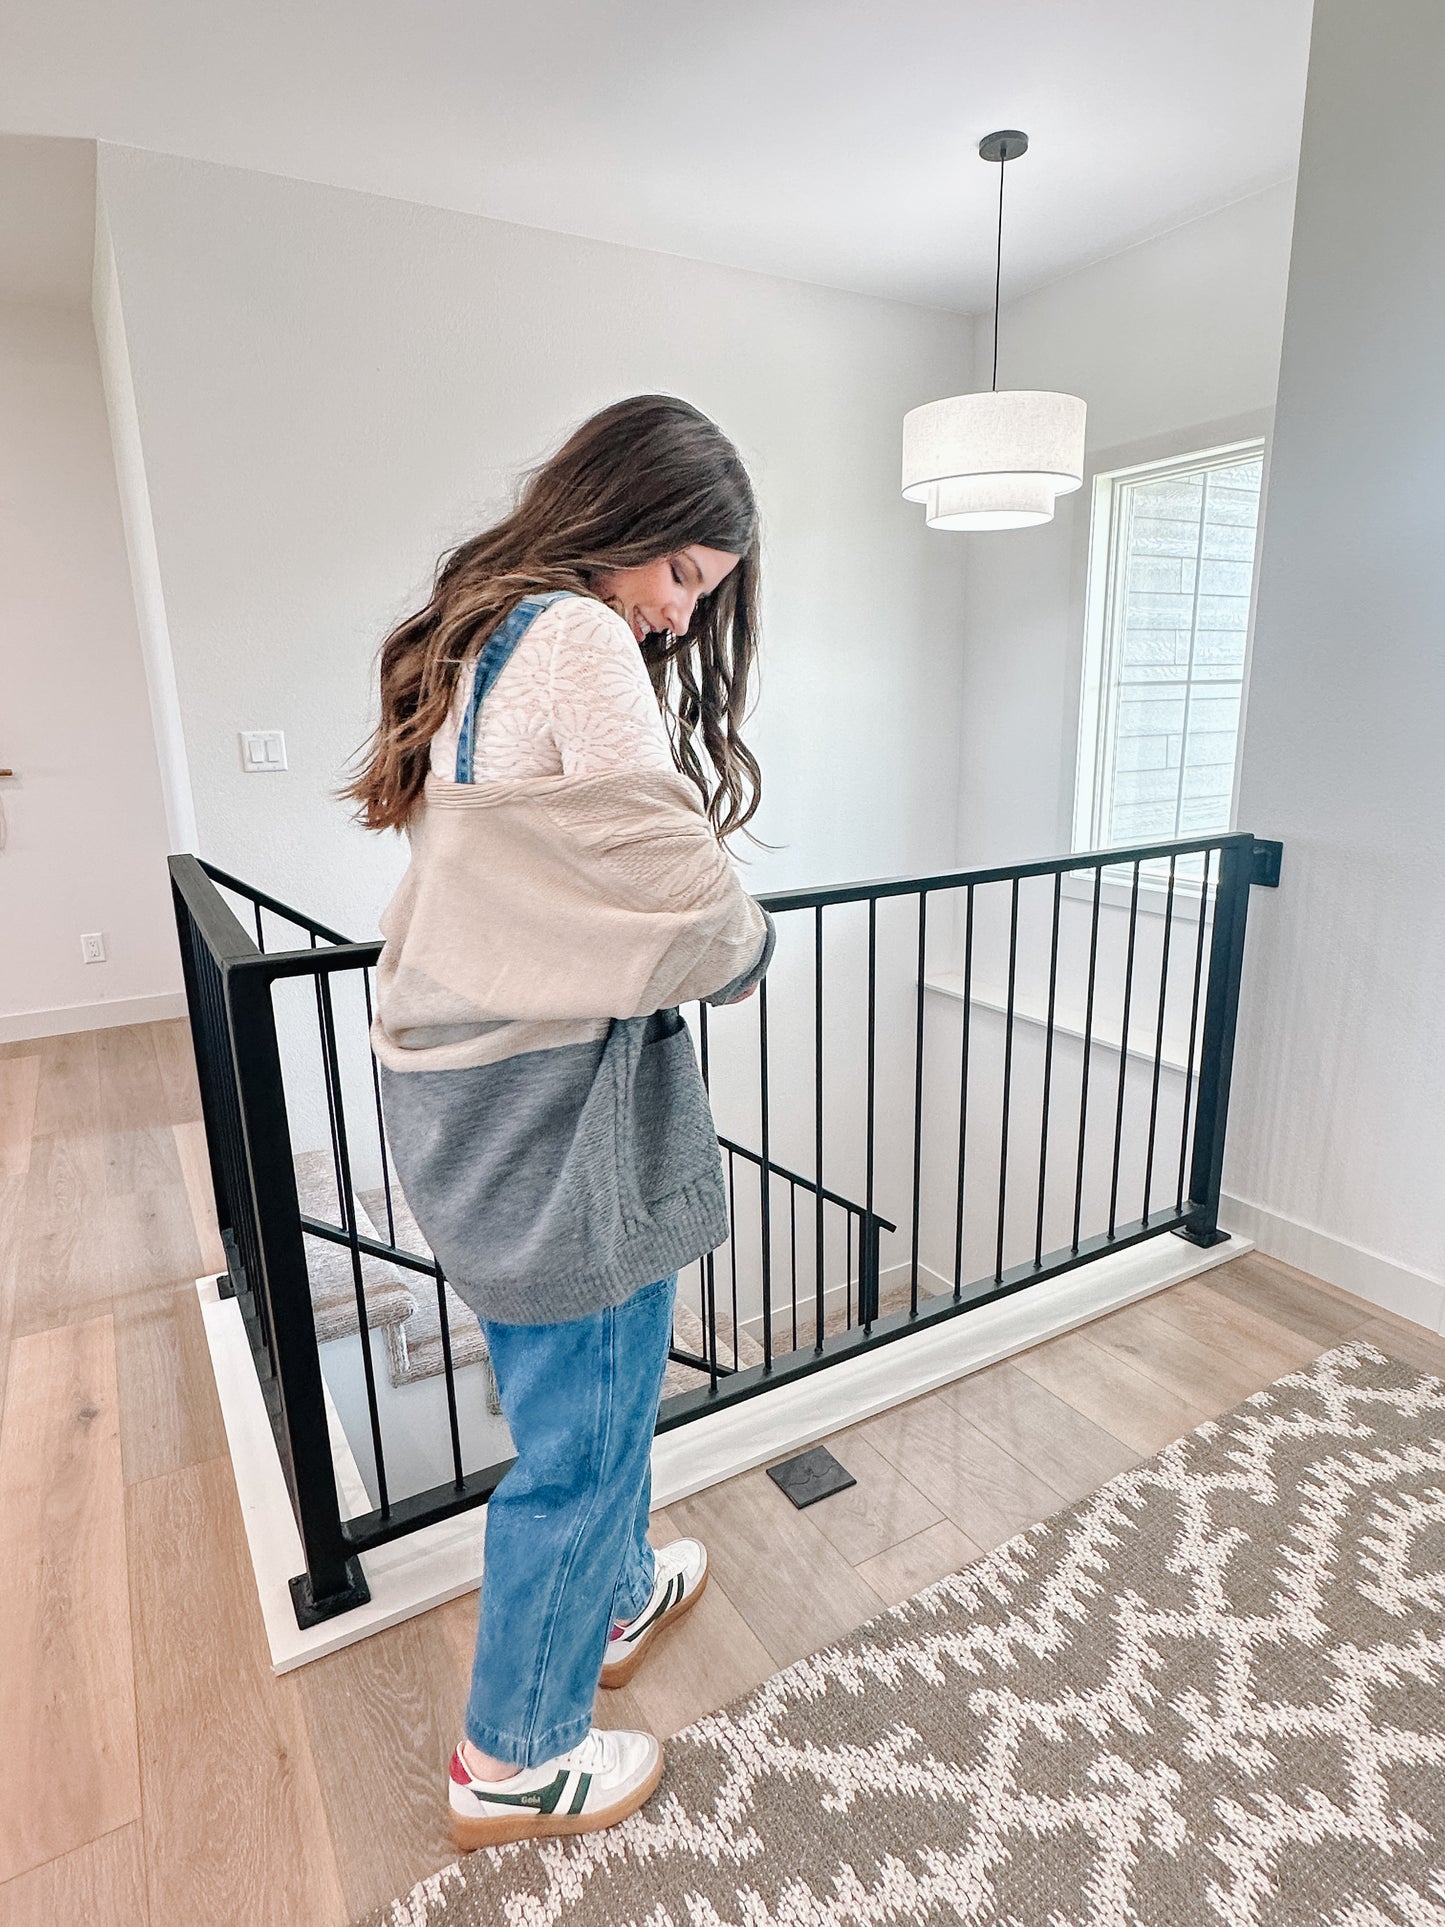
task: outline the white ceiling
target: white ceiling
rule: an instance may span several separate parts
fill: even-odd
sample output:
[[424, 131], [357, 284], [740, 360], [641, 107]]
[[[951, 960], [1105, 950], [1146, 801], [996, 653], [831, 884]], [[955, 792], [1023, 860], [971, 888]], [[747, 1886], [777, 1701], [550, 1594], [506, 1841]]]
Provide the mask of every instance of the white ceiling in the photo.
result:
[[976, 159], [977, 139], [998, 126], [1023, 127], [1034, 147], [1008, 171], [1005, 298], [1289, 176], [1296, 167], [1311, 0], [729, 0], [246, 0], [5, 0], [0, 35], [0, 130], [104, 139], [376, 192], [897, 298], [975, 310], [990, 302], [997, 172]]

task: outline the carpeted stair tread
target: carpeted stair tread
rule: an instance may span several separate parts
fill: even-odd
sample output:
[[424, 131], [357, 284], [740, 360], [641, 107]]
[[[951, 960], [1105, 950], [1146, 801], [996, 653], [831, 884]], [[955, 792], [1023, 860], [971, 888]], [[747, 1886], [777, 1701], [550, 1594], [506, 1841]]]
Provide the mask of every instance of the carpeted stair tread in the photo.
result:
[[[441, 1321], [434, 1281], [417, 1277], [413, 1284], [417, 1308], [400, 1333], [402, 1342], [395, 1360], [393, 1383], [400, 1384], [443, 1375], [445, 1362], [441, 1334]], [[391, 1179], [391, 1211], [388, 1217], [385, 1187], [361, 1192], [361, 1203], [379, 1239], [395, 1243], [397, 1249], [428, 1258], [432, 1255], [396, 1178]], [[444, 1285], [453, 1369], [488, 1359], [488, 1349], [478, 1320], [448, 1283]]]
[[[698, 1357], [706, 1357], [705, 1329], [701, 1317], [679, 1298], [674, 1311], [673, 1346]], [[710, 1375], [707, 1370], [670, 1359], [665, 1370], [662, 1391], [663, 1399], [710, 1385]], [[738, 1369], [765, 1362], [762, 1344], [744, 1329], [739, 1334]], [[733, 1359], [730, 1321], [718, 1321], [718, 1357], [723, 1364], [732, 1365]]]
[[[679, 1297], [674, 1310], [673, 1346], [697, 1357], [706, 1357], [705, 1329], [702, 1320], [692, 1308]], [[662, 1390], [663, 1399], [706, 1387], [711, 1383], [708, 1370], [670, 1359], [665, 1369]], [[763, 1347], [744, 1330], [740, 1333], [739, 1352], [739, 1368], [764, 1362]], [[731, 1323], [718, 1320], [718, 1355], [721, 1362], [730, 1365], [732, 1361]]]
[[[350, 1248], [308, 1233], [303, 1237], [318, 1343], [325, 1343], [356, 1333], [360, 1329]], [[404, 1272], [387, 1261], [363, 1253], [361, 1261], [363, 1292], [369, 1327], [394, 1332], [417, 1312], [417, 1300]], [[342, 1223], [333, 1159], [328, 1151], [307, 1151], [293, 1157], [301, 1215], [341, 1227]], [[353, 1199], [359, 1230], [369, 1231], [371, 1227]]]

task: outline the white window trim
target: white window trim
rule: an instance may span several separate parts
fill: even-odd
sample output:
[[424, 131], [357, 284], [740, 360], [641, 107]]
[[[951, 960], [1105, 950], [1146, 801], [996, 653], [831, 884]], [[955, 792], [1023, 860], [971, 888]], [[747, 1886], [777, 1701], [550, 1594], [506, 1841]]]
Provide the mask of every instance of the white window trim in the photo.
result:
[[[1092, 808], [1098, 718], [1098, 649], [1090, 651], [1101, 567], [1095, 560], [1099, 542], [1098, 519], [1091, 513], [1075, 513], [1073, 687], [1080, 703], [1071, 734], [1076, 761], [1071, 781], [1067, 772], [1059, 801], [1067, 847], [1084, 851], [1076, 829], [1081, 785], [1087, 783]], [[1256, 544], [1256, 564], [1263, 538], [1274, 410], [1263, 409], [1090, 453], [1083, 488], [1074, 500], [1079, 510], [1092, 505], [1098, 482], [1169, 465], [1185, 469], [1211, 454], [1264, 446], [1264, 485]], [[1259, 570], [1256, 565], [1246, 644], [1239, 731], [1240, 743], [1245, 735]], [[1139, 913], [1164, 915], [1167, 884], [1146, 878], [1140, 880]], [[1198, 884], [1177, 880], [1172, 914], [1197, 920], [1200, 893]], [[1106, 875], [1101, 897], [1103, 906], [1128, 910], [1132, 887]], [[1063, 879], [1063, 893], [1072, 899], [1093, 899], [1092, 878], [1071, 873]], [[1228, 828], [1237, 825], [1239, 753]], [[1088, 724], [1091, 712], [1094, 719], [1095, 738], [1090, 742]], [[1092, 695], [1092, 712], [1085, 706], [1085, 695]], [[1090, 668], [1096, 680], [1089, 691]]]

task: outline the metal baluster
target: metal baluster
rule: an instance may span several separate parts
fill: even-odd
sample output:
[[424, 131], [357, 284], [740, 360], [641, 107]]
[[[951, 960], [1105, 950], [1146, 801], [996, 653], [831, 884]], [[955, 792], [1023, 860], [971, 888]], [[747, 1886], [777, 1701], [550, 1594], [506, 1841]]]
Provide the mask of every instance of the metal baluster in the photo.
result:
[[[709, 1389], [716, 1393], [718, 1378], [715, 1260], [715, 1251], [709, 1251], [703, 1259], [704, 1301], [706, 1306], [707, 1332], [705, 1338], [705, 1350], [709, 1366]], [[702, 1002], [698, 1003], [701, 1080], [706, 1091], [709, 1087], [709, 1055], [708, 1006]], [[730, 1194], [730, 1221], [731, 1225], [731, 1198]]]
[[798, 1350], [798, 1291], [797, 1268], [797, 1216], [796, 1203], [797, 1183], [789, 1179], [790, 1243], [791, 1273], [791, 1310], [792, 1350]]
[[709, 1370], [709, 1390], [716, 1394], [718, 1383], [717, 1327], [716, 1301], [715, 1253], [711, 1251], [706, 1254], [704, 1265], [704, 1278], [706, 1330], [706, 1353]]
[[[389, 1242], [395, 1247], [397, 1243], [388, 1156], [379, 1079], [379, 1069], [375, 1055], [371, 1052], [371, 1069], [378, 1136], [378, 1140]], [[371, 988], [371, 972], [363, 969], [362, 976], [368, 1035], [369, 1039], [373, 1021], [373, 1006]]]
[[1145, 1167], [1141, 1220], [1146, 1226], [1149, 1221], [1165, 1026], [1173, 908], [1176, 880], [1177, 857], [1170, 857], [1161, 949], [1158, 1013]]
[[1096, 980], [1097, 949], [1103, 872], [1102, 865], [1095, 865], [1095, 871], [1081, 1075], [1080, 1118], [1072, 1241], [1072, 1249], [1076, 1254], [1079, 1249], [1086, 1150], [1089, 1078]]
[[1016, 877], [1012, 882], [1008, 972], [1006, 1004], [998, 1212], [996, 1249], [995, 1282], [1002, 1283], [1004, 1259], [1012, 1061], [1015, 1003], [1020, 884]]
[[914, 1104], [913, 1198], [910, 1278], [910, 1313], [917, 1315], [919, 1288], [918, 1278], [921, 1200], [921, 1125], [924, 1071], [925, 981], [927, 891], [920, 891], [918, 902], [918, 932]]
[[[853, 1325], [853, 1227], [854, 1211], [849, 1207], [845, 1213], [846, 1239], [845, 1262], [845, 1329], [851, 1330]], [[861, 1252], [863, 1242], [860, 1231], [859, 1247]]]
[[[867, 1048], [866, 1195], [867, 1219], [871, 1222], [874, 1210], [876, 1102], [876, 950], [877, 898], [871, 896], [868, 901], [868, 1025]], [[872, 1242], [865, 1241], [860, 1227], [859, 1305], [860, 1323], [868, 1330], [877, 1314], [877, 1278], [871, 1275]]]
[[370, 1340], [370, 1327], [363, 1280], [362, 1259], [352, 1198], [351, 1170], [336, 1045], [329, 977], [323, 972], [316, 978], [322, 1013], [323, 1039], [330, 1086], [335, 1092], [333, 1124], [341, 1185], [342, 1228], [347, 1232], [359, 1326], [360, 1343], [376, 1469], [379, 1509], [384, 1518], [390, 1511]]
[[823, 906], [819, 905], [815, 908], [815, 1066], [816, 1072], [815, 1119], [815, 1351], [821, 1351], [825, 1327], [825, 1204], [823, 1188], [824, 1132], [824, 963]]
[[1192, 1090], [1203, 972], [1206, 918], [1213, 852], [1205, 852], [1201, 888], [1190, 1026], [1187, 1052], [1183, 1102], [1176, 1211], [1182, 1211], [1183, 1207], [1190, 1132]]
[[[323, 989], [327, 982], [324, 973], [318, 973], [314, 981], [320, 1037], [323, 1078], [327, 1107], [333, 1157], [333, 1170], [337, 1193], [338, 1215], [344, 1228], [347, 1208], [343, 1187], [342, 1167], [338, 1141], [336, 1093], [333, 1085], [330, 1057], [325, 1044], [326, 1024]], [[311, 947], [316, 948], [316, 940], [313, 934]]]
[[1138, 902], [1140, 883], [1140, 862], [1134, 861], [1123, 1000], [1115, 1131], [1108, 1223], [1108, 1236], [1111, 1240], [1115, 1237], [1122, 1142], [1122, 1133], [1126, 1102], [1132, 986], [1136, 945]]
[[434, 1258], [433, 1265], [435, 1277], [444, 1367], [444, 1379], [455, 1481], [459, 1488], [464, 1479], [462, 1462], [448, 1309], [446, 1303], [444, 1275], [440, 1264]]
[[761, 1140], [760, 1203], [762, 1318], [763, 1328], [764, 1370], [771, 1370], [773, 1346], [771, 1256], [771, 1186], [768, 1039], [768, 984], [765, 976], [759, 986], [760, 1133]]
[[728, 1163], [729, 1216], [731, 1229], [729, 1244], [731, 1267], [732, 1345], [733, 1369], [739, 1368], [739, 1304], [737, 1258], [737, 1224], [735, 1204], [735, 1154], [730, 1146], [727, 1153]]
[[1042, 1266], [1045, 1218], [1052, 1065], [1055, 1028], [1057, 976], [1062, 886], [1062, 872], [1057, 872], [1054, 879], [1049, 977], [1042, 1090], [1042, 1114], [1034, 1264], [1037, 1269]]
[[972, 998], [971, 1000], [974, 922], [974, 885], [966, 885], [966, 904], [961, 1048], [959, 1145], [958, 1160], [954, 1281], [954, 1298], [961, 1298], [965, 1207], [966, 1164]]

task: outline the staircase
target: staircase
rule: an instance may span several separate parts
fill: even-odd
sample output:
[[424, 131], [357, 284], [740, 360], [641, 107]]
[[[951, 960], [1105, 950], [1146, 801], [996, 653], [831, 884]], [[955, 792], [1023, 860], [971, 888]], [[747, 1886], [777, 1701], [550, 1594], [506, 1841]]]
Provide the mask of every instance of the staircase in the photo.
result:
[[[368, 1327], [385, 1335], [388, 1378], [393, 1388], [444, 1375], [446, 1365], [437, 1292], [423, 1276], [363, 1252], [361, 1258], [362, 1284]], [[305, 1239], [308, 1279], [319, 1344], [354, 1336], [360, 1328], [351, 1251], [347, 1247], [307, 1232]], [[396, 1249], [430, 1261], [432, 1255], [399, 1186], [391, 1184], [389, 1217], [385, 1188], [353, 1194], [349, 1204], [359, 1233]], [[293, 1159], [301, 1214], [344, 1231], [346, 1215], [340, 1205], [335, 1161], [327, 1150], [298, 1153]], [[488, 1410], [501, 1413], [485, 1339], [478, 1321], [452, 1289], [442, 1285], [453, 1369], [476, 1363], [485, 1365]]]
[[[369, 1253], [361, 1254], [362, 1290], [368, 1327], [384, 1336], [388, 1383], [394, 1388], [445, 1376], [446, 1356], [436, 1292], [426, 1278]], [[304, 1238], [311, 1299], [319, 1345], [354, 1337], [360, 1330], [352, 1257], [348, 1247], [308, 1232]], [[349, 1202], [360, 1235], [429, 1261], [433, 1255], [395, 1178], [387, 1186], [355, 1192]], [[344, 1231], [347, 1214], [341, 1209], [335, 1161], [328, 1150], [299, 1152], [293, 1159], [301, 1215]], [[453, 1370], [472, 1364], [484, 1365], [488, 1412], [500, 1416], [501, 1408], [485, 1338], [478, 1320], [450, 1286], [442, 1284]], [[674, 1317], [673, 1348], [698, 1357], [707, 1350], [703, 1324], [697, 1312], [680, 1299]], [[709, 1374], [675, 1357], [666, 1366], [663, 1397], [705, 1385]], [[763, 1346], [744, 1328], [737, 1333], [736, 1364], [741, 1368], [763, 1362]], [[719, 1320], [719, 1351], [731, 1361], [735, 1352], [730, 1324]]]

